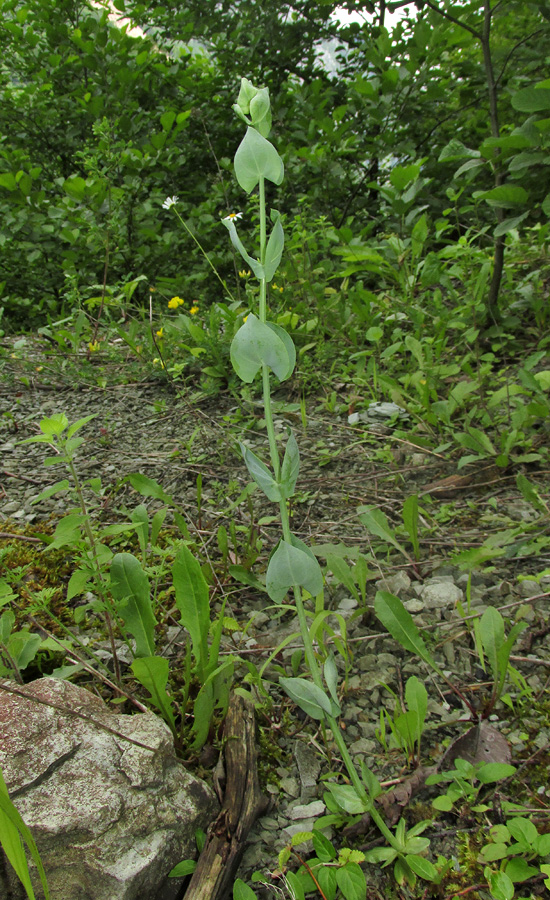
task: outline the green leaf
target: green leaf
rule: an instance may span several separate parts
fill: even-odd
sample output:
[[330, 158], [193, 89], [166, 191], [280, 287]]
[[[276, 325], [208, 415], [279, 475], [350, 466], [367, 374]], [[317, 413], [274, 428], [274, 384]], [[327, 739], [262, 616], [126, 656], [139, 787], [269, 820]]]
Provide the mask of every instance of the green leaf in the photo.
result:
[[425, 719], [426, 718], [428, 697], [424, 684], [414, 675], [408, 678], [405, 689], [405, 699], [408, 710], [416, 714], [418, 723], [418, 734], [415, 736], [418, 741], [421, 736]]
[[253, 890], [243, 881], [241, 879], [237, 878], [234, 883], [233, 888], [233, 900], [257, 900], [257, 896]]
[[63, 412], [58, 414], [55, 414], [48, 418], [47, 416], [40, 421], [40, 429], [44, 435], [48, 437], [55, 436], [60, 436], [64, 430], [68, 427], [68, 418]]
[[499, 781], [509, 777], [516, 772], [515, 766], [503, 763], [486, 763], [476, 771], [476, 775], [479, 781], [483, 784], [487, 784]]
[[366, 896], [366, 879], [365, 874], [357, 863], [347, 863], [346, 865], [336, 870], [336, 881], [345, 900], [365, 900]]
[[32, 505], [39, 503], [43, 500], [47, 499], [62, 491], [70, 490], [70, 483], [68, 479], [65, 479], [51, 485], [31, 500]]
[[550, 391], [550, 370], [544, 369], [535, 373], [533, 377], [539, 388], [544, 391]]
[[366, 862], [374, 864], [382, 863], [382, 865], [387, 865], [393, 861], [397, 856], [397, 852], [395, 849], [388, 847], [376, 847], [365, 852], [365, 858]]
[[528, 192], [519, 185], [509, 184], [504, 184], [487, 191], [474, 193], [477, 198], [486, 200], [491, 205], [500, 208], [505, 208], [512, 207], [526, 203], [529, 197]]
[[159, 656], [148, 656], [134, 659], [131, 666], [132, 671], [135, 677], [151, 695], [151, 701], [160, 712], [174, 734], [176, 730], [175, 720], [172, 708], [172, 701], [166, 690], [169, 674], [169, 663], [167, 659]]
[[119, 553], [114, 556], [111, 563], [110, 574], [111, 583], [110, 588], [117, 605], [117, 610], [123, 621], [127, 630], [132, 634], [136, 641], [136, 657], [151, 657], [155, 653], [154, 632], [156, 621], [153, 611], [151, 601], [149, 580], [140, 563], [131, 553]]
[[405, 345], [415, 358], [420, 368], [423, 369], [425, 364], [424, 357], [422, 349], [422, 345], [420, 341], [412, 335], [408, 334], [405, 338]]
[[[17, 595], [12, 591], [11, 587], [4, 579], [0, 579], [0, 607], [6, 605], [17, 598]], [[2, 640], [1, 636], [0, 640]]]
[[267, 137], [271, 128], [272, 121], [268, 88], [256, 89], [256, 93], [250, 102], [250, 115], [252, 124], [260, 133], [263, 137]]
[[285, 450], [281, 471], [281, 481], [280, 488], [283, 497], [288, 499], [293, 496], [300, 469], [300, 459], [298, 445], [293, 432], [289, 430], [289, 434]]
[[16, 631], [11, 634], [8, 643], [8, 650], [18, 669], [23, 671], [35, 657], [42, 643], [42, 638], [37, 634], [31, 633], [27, 631]]
[[358, 507], [359, 519], [369, 532], [377, 536], [390, 543], [408, 558], [408, 555], [405, 549], [398, 541], [395, 537], [392, 529], [385, 515], [382, 510], [365, 506]]
[[335, 704], [339, 705], [337, 690], [338, 684], [338, 672], [333, 653], [330, 652], [323, 666], [323, 675], [330, 694]]
[[521, 472], [516, 479], [516, 485], [521, 492], [524, 499], [528, 502], [538, 511], [543, 513], [547, 512], [546, 507], [534, 485]]
[[371, 326], [367, 331], [365, 335], [366, 340], [370, 342], [378, 342], [382, 338], [384, 333], [382, 328], [378, 326]]
[[133, 489], [145, 497], [151, 497], [173, 506], [173, 499], [167, 494], [164, 491], [160, 484], [154, 480], [140, 473], [132, 473], [126, 477]]
[[508, 847], [506, 843], [496, 841], [493, 843], [489, 843], [482, 847], [480, 851], [480, 861], [487, 862], [492, 862], [507, 858], [506, 857], [508, 852]]
[[426, 214], [423, 214], [413, 227], [411, 235], [411, 245], [414, 256], [418, 257], [422, 251], [422, 249], [427, 239], [428, 233], [428, 227]]
[[281, 603], [291, 587], [298, 586], [304, 587], [314, 597], [323, 590], [323, 582], [322, 571], [316, 558], [310, 549], [298, 539], [292, 536], [292, 544], [282, 539], [271, 557], [266, 574], [266, 588], [271, 599], [276, 603]]
[[522, 845], [524, 850], [532, 850], [538, 837], [538, 832], [536, 827], [533, 822], [523, 817], [517, 817], [506, 821], [507, 827], [512, 837]]
[[355, 598], [360, 602], [360, 595], [353, 577], [352, 570], [345, 560], [338, 556], [332, 554], [327, 551], [325, 555], [327, 567], [333, 574], [339, 583], [343, 585], [350, 593]]
[[507, 233], [518, 226], [529, 214], [528, 210], [520, 215], [505, 219], [495, 227], [493, 234], [495, 238]]
[[136, 525], [136, 532], [139, 542], [141, 553], [144, 560], [146, 559], [149, 533], [149, 518], [147, 509], [144, 504], [140, 504], [133, 509], [130, 516], [132, 523]]
[[279, 680], [280, 685], [287, 694], [300, 708], [314, 719], [323, 720], [326, 714], [331, 715], [332, 709], [330, 700], [321, 688], [314, 684], [302, 678], [285, 678], [281, 677]]
[[535, 843], [535, 847], [537, 852], [539, 856], [544, 857], [548, 856], [550, 853], [550, 833], [546, 833], [544, 834], [539, 834], [537, 839]]
[[316, 877], [320, 887], [326, 900], [335, 900], [338, 888], [337, 886], [336, 871], [333, 867], [323, 866], [316, 870]]
[[515, 892], [513, 883], [509, 877], [503, 872], [499, 871], [491, 871], [488, 867], [483, 871], [486, 877], [494, 900], [512, 900]]
[[527, 861], [520, 857], [516, 857], [509, 860], [507, 864], [506, 863], [505, 873], [513, 883], [520, 883], [539, 874], [539, 870], [533, 866], [529, 865]]
[[413, 182], [418, 178], [421, 169], [421, 165], [417, 163], [415, 163], [405, 166], [398, 165], [393, 168], [390, 175], [390, 181], [391, 185], [401, 192], [412, 182]]
[[288, 361], [286, 372], [278, 376], [280, 381], [287, 380], [293, 373], [296, 361], [296, 351], [294, 343], [290, 335], [286, 332], [284, 328], [277, 324], [272, 322], [267, 322], [267, 327], [276, 334], [279, 339], [283, 342], [287, 353]]
[[516, 92], [511, 98], [512, 106], [518, 111], [531, 113], [541, 111], [550, 110], [550, 88], [533, 87], [526, 87]]
[[468, 159], [454, 174], [454, 179], [458, 179], [466, 172], [471, 172], [473, 173], [477, 170], [484, 167], [486, 165], [486, 161], [481, 158], [476, 159]]
[[264, 267], [266, 280], [270, 283], [279, 265], [284, 247], [284, 233], [279, 214], [277, 214], [277, 219], [269, 237], [266, 250]]
[[235, 154], [234, 161], [235, 175], [240, 185], [248, 194], [254, 189], [262, 176], [278, 185], [283, 181], [284, 173], [283, 163], [275, 147], [263, 137], [253, 127], [248, 127], [246, 134]]
[[10, 191], [18, 190], [17, 189], [18, 186], [14, 174], [10, 172], [0, 173], [0, 187], [4, 188]]
[[268, 467], [245, 445], [239, 441], [239, 445], [245, 464], [250, 475], [271, 502], [279, 502], [282, 498], [281, 486], [277, 483]]
[[478, 453], [483, 456], [496, 456], [496, 451], [490, 439], [485, 432], [471, 426], [467, 426], [468, 434], [460, 433], [456, 435], [457, 441], [463, 446]]
[[320, 831], [313, 831], [312, 840], [315, 853], [321, 862], [328, 862], [336, 858], [337, 852], [329, 839]]
[[248, 254], [243, 244], [238, 235], [234, 221], [227, 217], [221, 220], [229, 232], [230, 239], [233, 245], [254, 273], [257, 278], [261, 279], [265, 277], [265, 270], [263, 265], [256, 259]]
[[481, 617], [479, 624], [479, 632], [482, 644], [490, 665], [494, 680], [498, 683], [500, 674], [499, 657], [499, 650], [505, 640], [504, 623], [501, 613], [495, 607], [488, 607]]
[[419, 519], [418, 506], [418, 495], [412, 493], [405, 501], [403, 507], [403, 521], [412, 543], [415, 557], [417, 560], [420, 555], [420, 548], [418, 536], [418, 523]]
[[299, 878], [295, 873], [288, 871], [286, 874], [286, 879], [291, 891], [292, 900], [305, 900], [305, 895], [303, 886]]
[[528, 627], [526, 622], [515, 622], [511, 629], [507, 639], [498, 649], [498, 663], [500, 671], [500, 679], [497, 686], [497, 693], [500, 698], [505, 683], [508, 669], [510, 653], [517, 637]]
[[437, 160], [440, 162], [447, 161], [445, 162], [456, 161], [462, 159], [474, 159], [480, 157], [480, 152], [466, 147], [460, 140], [453, 138], [442, 150]]
[[359, 797], [355, 789], [352, 785], [342, 785], [335, 783], [327, 782], [326, 786], [332, 796], [340, 808], [351, 815], [361, 815], [367, 811], [367, 806], [361, 797]]
[[194, 872], [197, 865], [197, 862], [194, 860], [184, 860], [179, 863], [168, 873], [168, 877], [184, 877]]
[[71, 425], [68, 429], [66, 437], [68, 441], [74, 434], [97, 416], [99, 414], [95, 413], [84, 417], [80, 419]]
[[394, 639], [398, 641], [404, 649], [417, 655], [438, 673], [441, 671], [429, 653], [410, 614], [404, 607], [400, 600], [389, 592], [383, 591], [377, 591], [374, 606], [375, 614]]
[[281, 381], [289, 377], [293, 368], [285, 342], [277, 331], [275, 326], [271, 327], [263, 323], [252, 314], [250, 314], [233, 339], [231, 346], [231, 360], [233, 367], [239, 378], [246, 383], [251, 383], [264, 364], [270, 368]]
[[429, 881], [436, 882], [438, 878], [438, 872], [435, 866], [428, 860], [421, 856], [414, 854], [409, 854], [404, 857], [407, 863], [415, 874], [425, 880]]
[[66, 516], [58, 522], [54, 534], [54, 538], [48, 545], [48, 551], [56, 549], [72, 544], [77, 544], [81, 539], [81, 528], [87, 517], [80, 513], [74, 513]]
[[11, 609], [3, 612], [2, 616], [0, 618], [0, 643], [7, 644], [12, 629], [15, 622], [15, 614]]
[[66, 179], [63, 185], [63, 189], [71, 198], [80, 202], [84, 199], [86, 188], [86, 181], [82, 177], [74, 175]]
[[192, 731], [195, 736], [191, 745], [192, 749], [197, 750], [202, 748], [207, 739], [215, 707], [213, 685], [210, 681], [207, 685], [203, 684], [196, 697], [193, 706], [193, 724]]
[[200, 566], [187, 547], [183, 546], [178, 552], [175, 558], [172, 571], [176, 602], [181, 618], [181, 623], [190, 633], [195, 658], [200, 673], [204, 668], [208, 661], [207, 642], [210, 624], [210, 614], [209, 591]]
[[170, 131], [174, 122], [176, 118], [176, 114], [173, 110], [169, 110], [164, 113], [160, 118], [160, 122], [164, 132], [168, 132]]

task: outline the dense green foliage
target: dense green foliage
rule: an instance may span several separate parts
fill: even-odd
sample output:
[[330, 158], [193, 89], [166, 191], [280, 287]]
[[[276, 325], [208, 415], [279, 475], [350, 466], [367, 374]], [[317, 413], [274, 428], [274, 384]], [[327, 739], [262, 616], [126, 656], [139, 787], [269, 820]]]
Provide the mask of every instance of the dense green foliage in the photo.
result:
[[[289, 176], [278, 200], [290, 250], [285, 275], [297, 298], [323, 303], [327, 286], [344, 287], [369, 325], [377, 322], [369, 312], [373, 291], [398, 289], [405, 299], [418, 289], [443, 285], [452, 303], [452, 288], [469, 281], [476, 285], [477, 323], [498, 318], [501, 310], [518, 300], [506, 277], [500, 286], [504, 244], [546, 247], [550, 201], [547, 189], [550, 92], [547, 81], [550, 3], [521, 0], [419, 3], [391, 30], [384, 28], [385, 3], [347, 4], [364, 15], [364, 23], [338, 24], [332, 4], [303, 1], [277, 8], [242, 0], [237, 6], [204, 2], [148, 4], [117, 0], [115, 17], [102, 5], [80, 0], [3, 0], [0, 33], [4, 51], [0, 68], [0, 279], [5, 321], [22, 328], [68, 314], [87, 300], [89, 313], [102, 303], [116, 311], [148, 300], [147, 284], [205, 305], [223, 299], [203, 260], [189, 261], [193, 243], [160, 206], [167, 195], [178, 195], [181, 214], [233, 291], [241, 293], [235, 264], [218, 221], [241, 202], [231, 177], [230, 147], [236, 146], [238, 131], [225, 112], [242, 74], [270, 87], [275, 118], [273, 132]], [[142, 27], [141, 35], [118, 21], [123, 14]], [[325, 48], [332, 48], [331, 66], [323, 63]]]

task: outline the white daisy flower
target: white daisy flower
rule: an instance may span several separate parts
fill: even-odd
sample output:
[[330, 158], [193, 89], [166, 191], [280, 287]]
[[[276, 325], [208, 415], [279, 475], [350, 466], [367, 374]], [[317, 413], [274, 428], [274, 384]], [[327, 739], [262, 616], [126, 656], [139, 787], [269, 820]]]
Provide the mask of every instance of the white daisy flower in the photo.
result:
[[166, 198], [161, 207], [168, 210], [178, 202], [178, 197], [174, 195], [174, 196]]
[[228, 216], [224, 217], [224, 221], [230, 221], [242, 218], [243, 213], [242, 212], [238, 212], [236, 213], [230, 213]]

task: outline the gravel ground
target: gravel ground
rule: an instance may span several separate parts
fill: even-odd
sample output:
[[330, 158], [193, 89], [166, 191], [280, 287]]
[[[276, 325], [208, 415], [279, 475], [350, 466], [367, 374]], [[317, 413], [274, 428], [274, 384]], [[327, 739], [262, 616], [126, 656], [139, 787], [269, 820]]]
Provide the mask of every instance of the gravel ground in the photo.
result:
[[[464, 712], [418, 660], [402, 650], [384, 633], [371, 612], [378, 588], [398, 594], [418, 625], [434, 638], [430, 649], [446, 675], [476, 700], [487, 695], [486, 677], [478, 662], [460, 609], [469, 605], [470, 616], [494, 605], [511, 618], [519, 614], [529, 626], [513, 649], [514, 663], [529, 685], [531, 711], [519, 702], [514, 710], [500, 704], [492, 723], [507, 739], [514, 763], [520, 765], [548, 749], [549, 724], [540, 711], [547, 700], [550, 649], [548, 643], [550, 574], [535, 579], [550, 563], [544, 542], [536, 559], [530, 554], [500, 557], [472, 573], [467, 601], [468, 573], [448, 562], [453, 553], [479, 545], [485, 536], [501, 529], [503, 518], [529, 525], [537, 516], [515, 487], [515, 478], [503, 472], [495, 482], [489, 473], [466, 482], [456, 481], [456, 466], [381, 427], [348, 422], [347, 410], [329, 413], [320, 402], [309, 401], [307, 430], [293, 405], [281, 406], [276, 418], [279, 432], [294, 427], [303, 457], [298, 496], [293, 508], [293, 531], [315, 546], [340, 542], [365, 553], [370, 539], [355, 515], [358, 504], [381, 507], [395, 523], [405, 497], [412, 492], [428, 498], [430, 521], [424, 521], [421, 563], [412, 567], [397, 555], [371, 562], [365, 607], [327, 576], [327, 606], [346, 620], [352, 660], [341, 717], [352, 756], [372, 767], [380, 779], [390, 783], [409, 774], [403, 754], [393, 750], [385, 752], [376, 737], [382, 704], [391, 710], [394, 700], [384, 684], [399, 694], [409, 675], [415, 674], [425, 680], [430, 699], [422, 761], [428, 766], [437, 763], [449, 742], [465, 731]], [[226, 396], [198, 403], [175, 397], [171, 387], [161, 382], [97, 387], [66, 378], [21, 381], [21, 362], [6, 351], [0, 389], [0, 548], [6, 545], [5, 534], [62, 516], [67, 501], [57, 496], [33, 506], [32, 498], [63, 475], [42, 465], [46, 449], [38, 444], [22, 445], [17, 442], [37, 433], [40, 418], [64, 411], [70, 422], [95, 412], [96, 417], [82, 433], [86, 440], [77, 457], [81, 478], [100, 475], [105, 490], [101, 521], [114, 521], [142, 500], [123, 478], [136, 471], [158, 481], [209, 544], [219, 523], [228, 522], [228, 501], [236, 499], [249, 479], [234, 444], [246, 425], [245, 439], [253, 446], [264, 444], [260, 408], [250, 402], [244, 419], [236, 401]], [[255, 826], [240, 869], [244, 879], [257, 868], [267, 874], [276, 868], [277, 853], [297, 831], [307, 831], [325, 810], [321, 777], [338, 766], [329, 734], [326, 742], [316, 723], [294, 712], [290, 729], [283, 719], [277, 691], [269, 725], [265, 716], [260, 719], [276, 751], [264, 759], [263, 770], [272, 808]], [[248, 654], [258, 665], [297, 625], [286, 616], [281, 621], [265, 611], [265, 598], [252, 590], [233, 591], [226, 612], [243, 624], [221, 651]], [[254, 513], [264, 553], [277, 539], [277, 524], [269, 521], [274, 508], [254, 495]], [[456, 855], [456, 824], [450, 819], [434, 839], [434, 849]], [[388, 882], [380, 870], [370, 866], [371, 897], [384, 894]], [[527, 787], [527, 797], [536, 794], [545, 807], [550, 806], [550, 789], [540, 781]], [[232, 513], [243, 527], [249, 521], [246, 502]], [[278, 655], [279, 663], [289, 663], [298, 641]], [[197, 474], [202, 476], [201, 510], [197, 505]], [[273, 890], [257, 888], [258, 895], [274, 897]], [[358, 844], [377, 840], [372, 830]], [[416, 802], [430, 800], [425, 792], [418, 795]], [[539, 527], [547, 535], [548, 522]]]

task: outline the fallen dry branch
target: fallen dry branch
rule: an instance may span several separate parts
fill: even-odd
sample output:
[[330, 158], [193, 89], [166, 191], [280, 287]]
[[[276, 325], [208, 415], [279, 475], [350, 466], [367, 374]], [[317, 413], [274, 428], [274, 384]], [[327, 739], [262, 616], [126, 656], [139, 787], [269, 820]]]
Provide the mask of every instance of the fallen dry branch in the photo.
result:
[[245, 849], [247, 836], [256, 819], [266, 811], [269, 801], [262, 795], [258, 781], [254, 710], [253, 704], [240, 696], [232, 694], [224, 728], [224, 745], [226, 784], [222, 809], [208, 831], [207, 840], [185, 895], [185, 900], [224, 900], [225, 896], [230, 896], [237, 869]]

